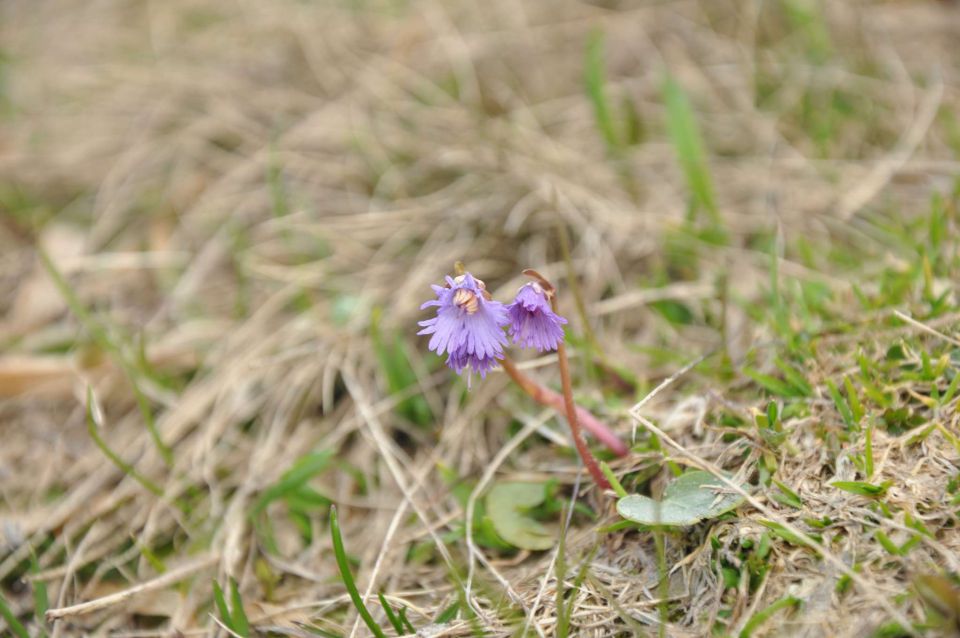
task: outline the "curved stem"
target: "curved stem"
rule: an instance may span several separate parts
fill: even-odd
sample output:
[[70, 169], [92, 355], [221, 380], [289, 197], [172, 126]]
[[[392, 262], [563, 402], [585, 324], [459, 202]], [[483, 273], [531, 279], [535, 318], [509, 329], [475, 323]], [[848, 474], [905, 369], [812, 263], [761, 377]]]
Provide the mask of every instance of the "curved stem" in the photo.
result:
[[584, 422], [602, 426], [602, 429], [594, 432], [600, 439], [602, 434], [606, 444], [620, 456], [626, 456], [627, 447], [607, 428], [585, 410], [574, 403], [567, 359], [564, 344], [560, 343], [558, 349], [558, 355], [562, 386], [564, 391], [562, 396], [540, 385], [520, 372], [507, 356], [501, 360], [502, 367], [515, 382], [537, 402], [560, 411], [565, 412], [578, 453], [600, 489], [612, 489], [609, 482], [603, 474], [595, 458], [589, 450], [583, 437], [578, 416], [585, 414], [591, 419]]
[[[564, 396], [540, 384], [521, 372], [509, 358], [505, 356], [500, 362], [503, 369], [519, 387], [538, 403], [566, 414], [566, 406]], [[579, 406], [575, 406], [578, 422], [617, 456], [622, 457], [626, 456], [629, 450], [626, 444], [606, 425], [585, 409]]]
[[560, 342], [557, 349], [564, 401], [572, 436], [581, 458], [598, 486], [602, 489], [611, 489], [610, 484], [601, 470], [596, 459], [592, 454], [584, 440], [577, 415], [576, 405], [572, 395], [572, 386], [564, 343]]

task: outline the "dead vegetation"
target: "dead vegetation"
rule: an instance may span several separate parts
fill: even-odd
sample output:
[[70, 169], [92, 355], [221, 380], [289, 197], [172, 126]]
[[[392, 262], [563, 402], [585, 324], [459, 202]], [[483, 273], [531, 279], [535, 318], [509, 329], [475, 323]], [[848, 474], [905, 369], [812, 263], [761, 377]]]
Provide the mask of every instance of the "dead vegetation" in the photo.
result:
[[[741, 635], [773, 602], [788, 601], [755, 631], [798, 636], [908, 635], [939, 631], [912, 579], [922, 574], [956, 575], [958, 570], [956, 365], [957, 199], [960, 16], [949, 2], [706, 2], [282, 2], [266, 3], [13, 0], [0, 7], [0, 525], [0, 593], [30, 632], [67, 636], [223, 635], [210, 584], [236, 579], [249, 621], [263, 632], [308, 636], [307, 624], [338, 635], [363, 635], [331, 551], [327, 505], [336, 502], [358, 585], [379, 620], [378, 591], [427, 635], [555, 635], [558, 623], [557, 573], [563, 574], [572, 636], [655, 634], [664, 617], [668, 636]], [[662, 590], [655, 539], [649, 531], [603, 529], [619, 520], [609, 499], [581, 478], [562, 423], [493, 375], [467, 392], [412, 333], [430, 288], [461, 258], [502, 299], [517, 289], [520, 269], [534, 266], [560, 285], [579, 363], [577, 398], [634, 443], [636, 453], [611, 465], [629, 489], [658, 493], [674, 466], [710, 464], [740, 473], [758, 488], [734, 515], [665, 536], [667, 587]], [[557, 481], [560, 502], [578, 498], [596, 513], [573, 516], [563, 554], [506, 550], [477, 545], [463, 524], [486, 484], [506, 478]], [[720, 223], [691, 208], [690, 188], [665, 121], [664, 76], [668, 70], [689, 97], [705, 142]], [[585, 48], [601, 32], [610, 138], [585, 86]], [[265, 500], [289, 469], [325, 453], [306, 491]], [[701, 356], [704, 362], [665, 386], [632, 416], [629, 409], [665, 378]], [[53, 616], [44, 628], [33, 616], [37, 583], [46, 584]], [[557, 386], [555, 366], [548, 357], [526, 364], [541, 381]], [[830, 484], [852, 480], [882, 487], [882, 495], [849, 493]], [[389, 362], [401, 356], [415, 384], [398, 389]], [[41, 247], [64, 278], [59, 287], [42, 264]], [[650, 434], [636, 414], [656, 424], [678, 447]], [[571, 270], [587, 311], [578, 314], [571, 292]], [[818, 551], [791, 537], [793, 527], [816, 539]], [[774, 402], [780, 425], [756, 421]], [[560, 247], [560, 228], [570, 234], [570, 259]], [[459, 613], [433, 624], [455, 602]]]

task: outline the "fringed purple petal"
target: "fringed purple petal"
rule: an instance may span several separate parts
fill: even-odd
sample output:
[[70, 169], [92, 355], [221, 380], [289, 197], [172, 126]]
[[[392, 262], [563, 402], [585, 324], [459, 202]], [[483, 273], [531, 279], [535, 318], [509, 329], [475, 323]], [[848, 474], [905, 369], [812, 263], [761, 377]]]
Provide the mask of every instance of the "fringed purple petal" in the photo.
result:
[[564, 337], [562, 325], [567, 323], [567, 320], [553, 311], [543, 289], [535, 283], [529, 283], [520, 288], [514, 300], [507, 308], [510, 324], [509, 331], [514, 342], [524, 348], [535, 348], [541, 352], [555, 350]]
[[[506, 308], [499, 302], [485, 299], [482, 285], [469, 273], [465, 273], [461, 278], [445, 277], [448, 287], [432, 286], [438, 299], [425, 302], [420, 308], [436, 306], [438, 310], [435, 317], [417, 323], [423, 328], [416, 334], [432, 336], [427, 347], [439, 355], [448, 354], [447, 365], [459, 373], [468, 367], [483, 377], [503, 355], [503, 348], [508, 342], [502, 328], [510, 322]], [[476, 308], [472, 313], [454, 302], [457, 292], [462, 289], [472, 292], [476, 300]]]

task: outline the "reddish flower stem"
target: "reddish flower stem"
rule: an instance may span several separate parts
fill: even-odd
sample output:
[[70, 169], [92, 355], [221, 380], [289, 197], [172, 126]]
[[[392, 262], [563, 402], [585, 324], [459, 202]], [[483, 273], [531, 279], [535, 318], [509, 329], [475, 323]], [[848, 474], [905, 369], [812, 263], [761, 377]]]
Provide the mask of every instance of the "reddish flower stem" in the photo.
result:
[[[505, 356], [500, 362], [504, 370], [529, 396], [542, 405], [552, 408], [559, 412], [566, 414], [566, 404], [564, 396], [538, 383], [518, 370], [513, 362]], [[578, 422], [619, 457], [625, 457], [629, 450], [625, 443], [601, 421], [584, 408], [575, 405]]]
[[[506, 355], [501, 361], [502, 368], [521, 389], [537, 402], [567, 415], [567, 408], [564, 396], [544, 386], [522, 373]], [[585, 409], [574, 404], [578, 433], [580, 424], [591, 433], [619, 457], [627, 456], [629, 450], [624, 442], [602, 422]], [[563, 360], [567, 360], [564, 353]], [[582, 439], [582, 435], [576, 438]]]
[[[565, 344], [562, 340], [557, 348], [559, 368], [566, 411], [573, 438], [582, 459], [597, 485], [604, 490], [613, 489], [601, 470], [596, 459], [589, 449], [583, 437], [577, 414], [576, 405], [573, 398], [571, 377], [570, 376], [568, 359], [566, 355]], [[550, 300], [553, 311], [558, 312], [556, 296], [551, 294]]]

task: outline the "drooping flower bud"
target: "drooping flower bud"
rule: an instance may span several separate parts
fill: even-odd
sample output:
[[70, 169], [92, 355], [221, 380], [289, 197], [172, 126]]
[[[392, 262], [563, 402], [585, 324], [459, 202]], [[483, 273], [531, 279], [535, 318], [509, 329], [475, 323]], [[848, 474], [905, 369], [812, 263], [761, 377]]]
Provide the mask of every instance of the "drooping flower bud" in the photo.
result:
[[510, 323], [509, 331], [515, 343], [524, 348], [534, 347], [541, 352], [555, 350], [564, 337], [562, 325], [567, 323], [566, 319], [552, 311], [546, 291], [539, 283], [530, 282], [520, 288], [513, 303], [507, 306]]

